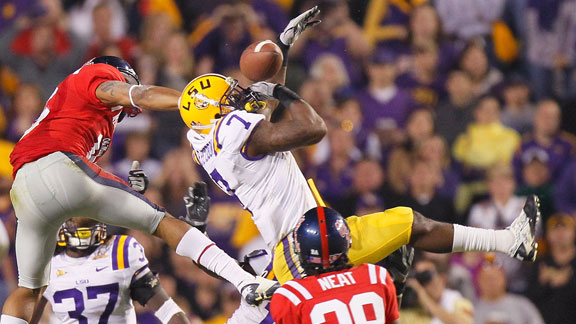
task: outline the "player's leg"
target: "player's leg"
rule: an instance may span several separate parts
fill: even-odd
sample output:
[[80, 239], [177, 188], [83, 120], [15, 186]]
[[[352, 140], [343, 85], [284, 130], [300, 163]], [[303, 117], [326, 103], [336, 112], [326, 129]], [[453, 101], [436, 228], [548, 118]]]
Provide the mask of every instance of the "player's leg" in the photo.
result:
[[426, 218], [415, 211], [410, 244], [419, 249], [432, 252], [461, 252], [470, 251], [501, 252], [522, 260], [531, 261], [535, 259], [537, 245], [534, 238], [536, 225], [540, 215], [538, 198], [532, 195], [527, 198], [524, 208], [521, 213], [508, 228], [501, 230], [483, 229], [437, 222]]
[[49, 156], [38, 161], [24, 165], [17, 174], [10, 193], [18, 224], [16, 232], [16, 251], [18, 270], [18, 288], [13, 291], [3, 305], [1, 323], [22, 323], [31, 319], [36, 304], [41, 296], [43, 289], [48, 283], [50, 261], [55, 249], [58, 230], [64, 211], [61, 204], [55, 200], [55, 193], [54, 186], [46, 176], [48, 174], [56, 173], [58, 156]]
[[412, 209], [405, 207], [397, 207], [381, 212], [358, 217], [352, 216], [345, 219], [351, 231], [352, 243], [348, 254], [350, 261], [353, 265], [360, 265], [364, 263], [376, 263], [380, 261], [402, 246], [409, 243], [412, 235], [415, 219]]
[[67, 155], [83, 173], [85, 181], [84, 185], [92, 195], [90, 199], [84, 203], [88, 208], [82, 209], [83, 215], [105, 223], [138, 230], [155, 235], [161, 238], [180, 255], [188, 257], [229, 281], [239, 288], [255, 278], [241, 269], [235, 261], [198, 230], [166, 213], [164, 209], [135, 191], [124, 181], [80, 157]]

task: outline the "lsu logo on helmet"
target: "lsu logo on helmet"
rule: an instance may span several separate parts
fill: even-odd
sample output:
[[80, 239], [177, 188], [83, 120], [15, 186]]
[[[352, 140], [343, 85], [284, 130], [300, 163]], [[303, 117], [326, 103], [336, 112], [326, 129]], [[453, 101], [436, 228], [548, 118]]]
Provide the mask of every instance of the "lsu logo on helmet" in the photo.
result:
[[179, 101], [179, 109], [182, 119], [188, 127], [197, 131], [202, 134], [208, 134], [214, 122], [236, 108], [229, 104], [227, 96], [236, 85], [237, 81], [218, 74], [205, 74], [194, 79], [186, 86], [181, 95]]
[[257, 94], [249, 89], [245, 89], [238, 85], [238, 81], [230, 77], [226, 77], [219, 74], [204, 74], [192, 80], [184, 89], [179, 99], [179, 110], [184, 123], [190, 128], [195, 130], [201, 134], [208, 134], [213, 124], [220, 118], [224, 116], [233, 110], [242, 109], [250, 112], [254, 112], [266, 106]]

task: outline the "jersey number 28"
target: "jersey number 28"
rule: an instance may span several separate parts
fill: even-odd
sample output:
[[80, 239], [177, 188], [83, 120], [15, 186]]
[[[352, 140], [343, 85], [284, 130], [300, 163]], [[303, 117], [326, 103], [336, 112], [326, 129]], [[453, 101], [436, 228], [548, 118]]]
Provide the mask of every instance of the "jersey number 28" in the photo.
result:
[[[367, 324], [384, 323], [385, 319], [384, 308], [384, 302], [381, 296], [374, 292], [368, 292], [359, 294], [353, 296], [347, 306], [342, 300], [334, 299], [325, 301], [314, 306], [310, 314], [310, 319], [312, 324], [326, 323], [326, 315], [330, 313], [335, 313], [339, 324], [354, 324], [352, 323]], [[365, 310], [365, 306], [372, 306], [375, 319], [368, 320]]]

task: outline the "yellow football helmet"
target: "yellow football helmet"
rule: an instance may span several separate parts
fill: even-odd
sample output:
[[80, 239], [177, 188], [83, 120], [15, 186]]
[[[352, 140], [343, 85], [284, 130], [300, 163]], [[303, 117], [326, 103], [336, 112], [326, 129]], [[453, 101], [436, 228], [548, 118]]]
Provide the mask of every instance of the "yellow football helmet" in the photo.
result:
[[239, 86], [237, 80], [218, 74], [210, 74], [202, 75], [194, 79], [186, 86], [181, 95], [179, 101], [179, 109], [184, 123], [190, 128], [195, 130], [201, 134], [208, 134], [214, 123], [220, 118], [234, 110], [241, 109], [251, 112], [261, 109], [265, 107], [265, 102], [261, 101], [257, 93]]

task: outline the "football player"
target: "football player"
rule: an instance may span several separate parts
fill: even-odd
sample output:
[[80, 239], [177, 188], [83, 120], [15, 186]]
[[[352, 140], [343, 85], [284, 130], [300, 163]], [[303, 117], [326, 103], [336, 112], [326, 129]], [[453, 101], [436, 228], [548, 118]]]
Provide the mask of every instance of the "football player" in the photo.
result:
[[299, 220], [296, 227], [290, 234], [293, 238], [295, 248], [294, 253], [300, 264], [306, 270], [303, 278], [290, 280], [274, 293], [271, 303], [270, 311], [276, 324], [353, 323], [398, 323], [399, 313], [395, 287], [390, 275], [385, 268], [370, 263], [354, 267], [348, 264], [347, 254], [352, 241], [349, 228], [341, 215], [334, 210], [322, 207], [315, 207], [304, 214]]
[[108, 236], [105, 224], [86, 218], [77, 217], [67, 220], [59, 230], [57, 254], [52, 258], [49, 284], [38, 307], [37, 316], [30, 322], [35, 323], [40, 316], [46, 303], [50, 303], [53, 311], [60, 323], [133, 323], [137, 323], [133, 300], [153, 311], [158, 319], [163, 323], [189, 323], [185, 314], [166, 293], [160, 284], [157, 277], [149, 268], [142, 246], [132, 237], [124, 235]]
[[[296, 228], [299, 218], [305, 211], [323, 204], [319, 195], [315, 195], [307, 183], [290, 150], [316, 143], [327, 133], [325, 123], [310, 105], [291, 90], [283, 85], [266, 82], [258, 82], [247, 88], [240, 87], [235, 79], [216, 74], [207, 74], [198, 77], [189, 83], [182, 93], [179, 104], [182, 119], [190, 129], [187, 135], [192, 147], [195, 161], [204, 168], [215, 183], [225, 192], [236, 197], [245, 208], [252, 213], [252, 217], [268, 247], [274, 251], [274, 274], [280, 283], [303, 276], [304, 269], [292, 252], [295, 248], [291, 233]], [[531, 195], [527, 200], [522, 212], [508, 228], [501, 230], [480, 229], [433, 221], [407, 207], [399, 207], [360, 217], [353, 216], [346, 219], [354, 242], [348, 254], [351, 264], [376, 263], [404, 245], [409, 244], [416, 248], [434, 252], [480, 251], [497, 251], [522, 260], [534, 260], [537, 245], [534, 239], [535, 226], [539, 216], [538, 197]], [[289, 48], [318, 12], [316, 7], [291, 21], [288, 27], [280, 37], [280, 45]], [[272, 111], [274, 101], [281, 104]], [[285, 67], [278, 74], [285, 73]]]
[[4, 304], [0, 323], [5, 324], [27, 323], [32, 316], [34, 307], [49, 279], [49, 265], [54, 249], [59, 228], [69, 218], [81, 216], [97, 220], [101, 222], [143, 231], [160, 237], [180, 255], [186, 256], [234, 284], [251, 303], [257, 303], [261, 300], [263, 292], [274, 286], [274, 282], [255, 277], [242, 270], [237, 263], [198, 230], [166, 213], [165, 209], [152, 202], [134, 190], [122, 180], [102, 170], [94, 163], [109, 149], [116, 124], [124, 118], [136, 116], [142, 109], [163, 110], [177, 110], [179, 93], [172, 89], [154, 86], [140, 85], [138, 76], [128, 63], [118, 57], [104, 56], [92, 59], [60, 83], [48, 100], [41, 114], [16, 145], [11, 155], [11, 161], [14, 171], [14, 180], [10, 194], [18, 222], [16, 237], [16, 250], [19, 279], [18, 287], [10, 295]]

